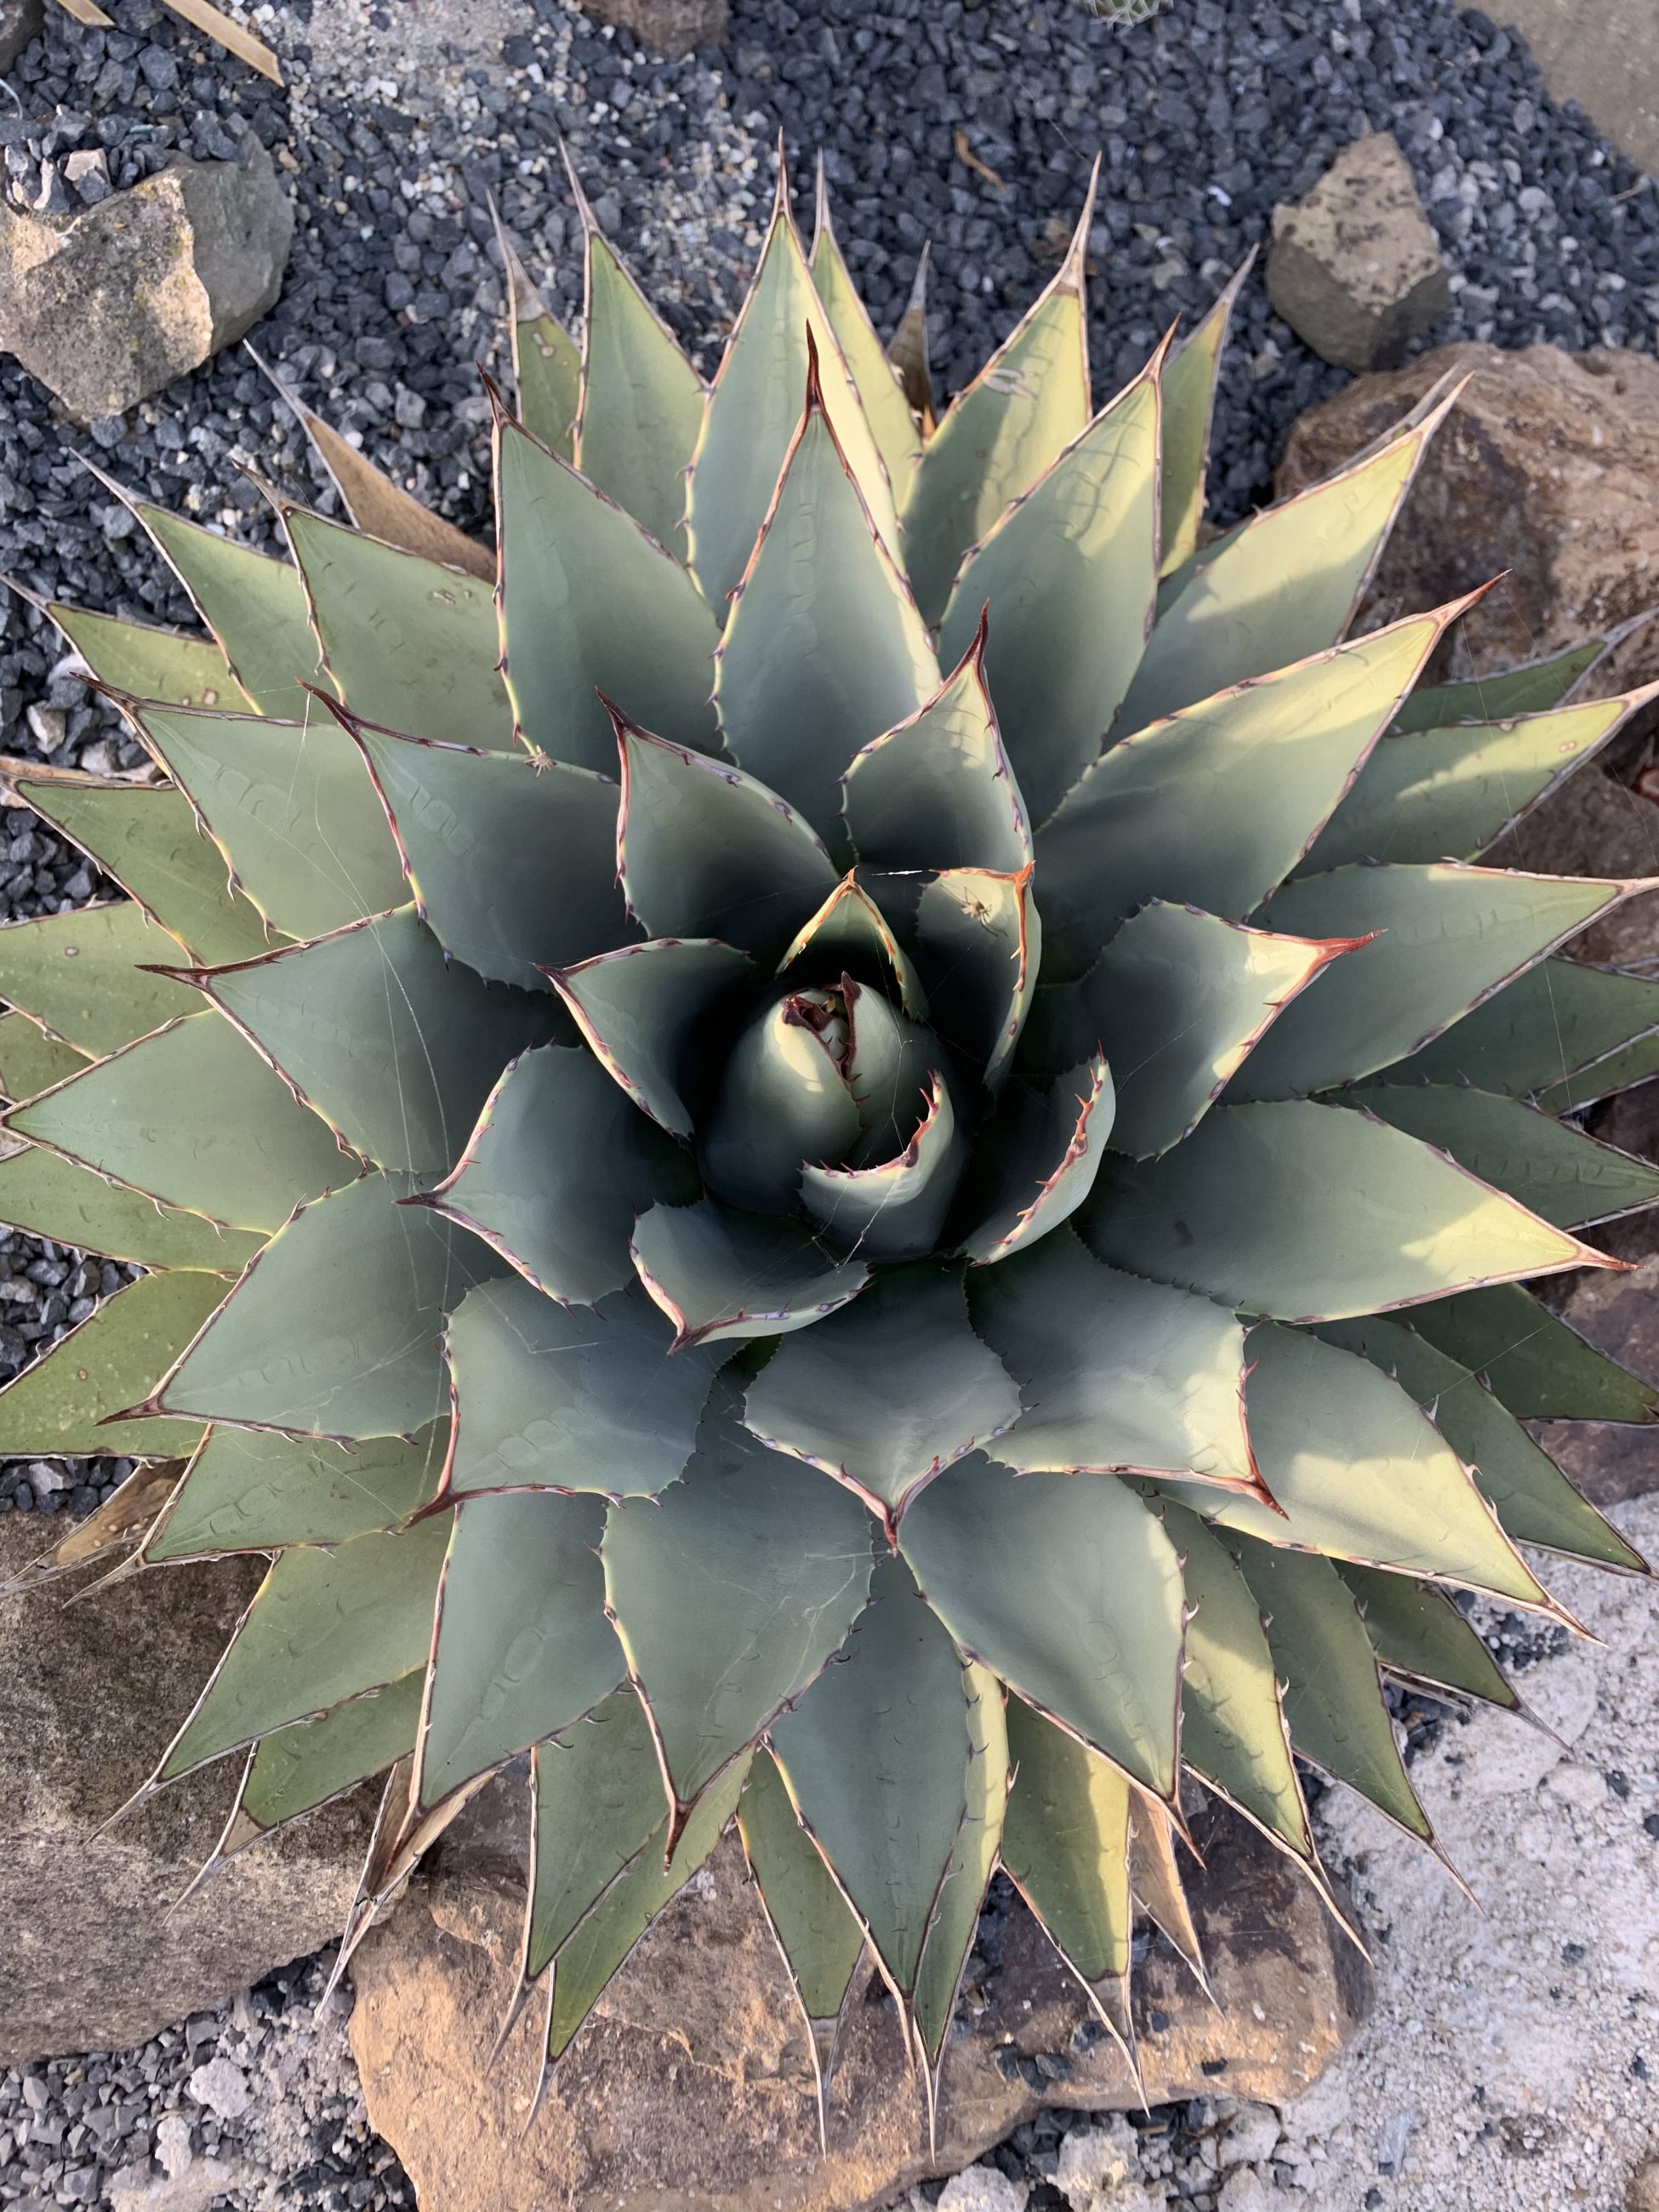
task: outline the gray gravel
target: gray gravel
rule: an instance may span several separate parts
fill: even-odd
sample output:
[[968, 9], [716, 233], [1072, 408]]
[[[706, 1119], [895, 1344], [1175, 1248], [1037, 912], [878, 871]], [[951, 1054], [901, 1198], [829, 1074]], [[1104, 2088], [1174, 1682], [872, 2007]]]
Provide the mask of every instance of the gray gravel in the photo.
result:
[[[1396, 131], [1454, 271], [1454, 312], [1427, 339], [1653, 346], [1659, 319], [1659, 191], [1545, 90], [1522, 43], [1443, 0], [1175, 0], [1152, 24], [1121, 33], [1073, 0], [734, 0], [729, 47], [668, 63], [590, 23], [565, 0], [480, 0], [458, 14], [344, 0], [293, 0], [260, 30], [282, 51], [292, 91], [280, 94], [149, 0], [106, 0], [117, 29], [88, 31], [56, 9], [0, 92], [0, 186], [15, 205], [84, 206], [180, 152], [226, 160], [266, 144], [295, 194], [300, 218], [284, 298], [253, 339], [379, 460], [465, 527], [487, 507], [487, 413], [471, 363], [503, 363], [487, 195], [493, 190], [556, 310], [579, 310], [577, 233], [558, 172], [556, 137], [566, 136], [600, 216], [705, 365], [735, 312], [771, 194], [769, 141], [783, 127], [801, 174], [823, 144], [845, 246], [880, 324], [896, 319], [924, 238], [933, 243], [933, 359], [945, 392], [972, 372], [1055, 264], [1098, 146], [1105, 184], [1091, 238], [1097, 383], [1127, 380], [1170, 319], [1199, 311], [1267, 226], [1273, 202], [1305, 192], [1339, 147], [1370, 128]], [[392, 2154], [369, 2134], [337, 2015], [312, 2023], [315, 1962], [131, 2051], [0, 2075], [0, 2205], [214, 2203], [370, 2208], [410, 2201]], [[236, 457], [326, 511], [335, 503], [300, 434], [240, 351], [222, 356], [126, 417], [74, 431], [14, 362], [0, 357], [0, 568], [32, 588], [152, 623], [191, 617], [130, 519], [72, 459], [79, 448], [144, 495], [262, 542], [270, 526]], [[1292, 420], [1342, 381], [1273, 315], [1258, 285], [1245, 294], [1220, 402], [1216, 503], [1225, 518], [1263, 494]], [[74, 673], [52, 628], [15, 601], [0, 605], [0, 750], [107, 770], [137, 766], [138, 751]], [[12, 1236], [0, 1237], [0, 1379], [14, 1371], [129, 1273]], [[1208, 2104], [1157, 2114], [1136, 2130], [1136, 2172], [1158, 2194], [1250, 2210], [1218, 2146], [1262, 2126]], [[32, 817], [14, 809], [0, 823], [0, 921], [68, 908], [112, 889]], [[0, 1510], [80, 1515], [106, 1494], [131, 1463], [0, 1462]], [[1021, 2130], [994, 2161], [1041, 2212], [1062, 2202], [1054, 2178], [1077, 2117], [1050, 2114]], [[1443, 1707], [1402, 1703], [1413, 1755], [1434, 1752], [1449, 1724]], [[1534, 1627], [1512, 1616], [1492, 1631], [1510, 1663], [1539, 1658]]]

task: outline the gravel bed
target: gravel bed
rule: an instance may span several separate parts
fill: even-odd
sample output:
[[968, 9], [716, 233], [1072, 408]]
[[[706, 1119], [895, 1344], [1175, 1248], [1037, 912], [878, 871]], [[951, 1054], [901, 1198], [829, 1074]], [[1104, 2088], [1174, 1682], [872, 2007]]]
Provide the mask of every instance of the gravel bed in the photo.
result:
[[[733, 0], [729, 46], [667, 62], [553, 0], [475, 0], [463, 10], [341, 0], [234, 9], [283, 53], [290, 90], [280, 93], [149, 0], [107, 0], [115, 30], [87, 30], [57, 9], [0, 88], [0, 189], [14, 206], [83, 207], [182, 153], [235, 160], [257, 139], [272, 151], [300, 213], [284, 295], [254, 342], [368, 452], [460, 526], [477, 528], [487, 509], [488, 413], [471, 363], [506, 368], [488, 198], [492, 191], [552, 306], [568, 319], [580, 311], [579, 240], [556, 152], [563, 134], [599, 216], [705, 367], [735, 313], [772, 194], [771, 143], [784, 130], [801, 185], [823, 146], [843, 246], [881, 325], [896, 320], [925, 239], [933, 244], [932, 338], [942, 396], [969, 375], [1057, 263], [1098, 147], [1103, 185], [1090, 237], [1097, 386], [1126, 381], [1174, 317], [1194, 315], [1267, 230], [1274, 203], [1305, 192], [1340, 148], [1370, 128], [1399, 136], [1453, 271], [1454, 309], [1428, 339], [1654, 346], [1659, 319], [1659, 195], [1573, 110], [1550, 100], [1522, 42], [1443, 0], [1174, 0], [1152, 24], [1120, 32], [1065, 0]], [[133, 2202], [169, 2181], [207, 2203], [355, 2207], [410, 2201], [391, 2154], [368, 2134], [337, 2015], [311, 2021], [319, 1969], [304, 1965], [135, 2051], [0, 2075], [0, 2205]], [[327, 512], [336, 504], [298, 429], [239, 349], [124, 417], [76, 430], [10, 359], [0, 356], [0, 570], [31, 589], [147, 621], [188, 624], [191, 612], [128, 514], [72, 458], [84, 452], [137, 492], [262, 544], [274, 530], [237, 459]], [[1244, 293], [1219, 403], [1214, 501], [1224, 520], [1263, 495], [1294, 417], [1343, 381], [1272, 314], [1258, 282]], [[51, 624], [0, 593], [0, 751], [107, 771], [139, 768], [141, 751], [76, 675]], [[15, 1371], [130, 1273], [23, 1237], [0, 1236], [0, 1380]], [[1207, 2103], [1137, 2124], [1135, 2169], [1154, 2195], [1249, 2210], [1249, 2191], [1223, 2190], [1221, 2142], [1247, 2145], [1266, 2125]], [[0, 823], [0, 921], [66, 909], [113, 889], [32, 816], [12, 809]], [[0, 1510], [80, 1515], [107, 1493], [131, 1462], [0, 1462]], [[1050, 2205], [1065, 2139], [1088, 2120], [1048, 2114], [1019, 2132], [994, 2167]], [[1446, 1711], [1419, 1698], [1401, 1707], [1413, 1754], [1439, 1755]], [[1512, 1615], [1491, 1631], [1507, 1661], [1541, 1661], [1531, 1626]]]

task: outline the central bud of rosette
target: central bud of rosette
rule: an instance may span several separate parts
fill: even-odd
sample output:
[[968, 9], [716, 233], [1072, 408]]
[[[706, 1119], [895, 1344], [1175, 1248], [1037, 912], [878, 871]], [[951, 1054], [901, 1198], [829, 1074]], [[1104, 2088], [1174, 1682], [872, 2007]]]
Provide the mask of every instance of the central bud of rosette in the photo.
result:
[[884, 1258], [918, 1257], [939, 1246], [968, 1153], [945, 1052], [932, 1030], [894, 1006], [879, 989], [845, 974], [834, 984], [786, 989], [753, 1012], [737, 1035], [698, 1142], [699, 1163], [710, 1191], [733, 1206], [768, 1213], [807, 1213], [830, 1242], [849, 1249], [877, 1246]]

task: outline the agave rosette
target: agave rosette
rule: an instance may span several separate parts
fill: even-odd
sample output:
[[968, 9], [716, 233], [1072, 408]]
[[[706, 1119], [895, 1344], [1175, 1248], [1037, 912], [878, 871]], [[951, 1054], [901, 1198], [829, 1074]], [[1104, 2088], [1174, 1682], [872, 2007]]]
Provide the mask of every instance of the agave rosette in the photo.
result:
[[1577, 1232], [1656, 1196], [1659, 1176], [1555, 1116], [1659, 1069], [1659, 984], [1558, 957], [1634, 886], [1486, 868], [1478, 856], [1646, 696], [1567, 702], [1595, 646], [1463, 692], [1418, 682], [1462, 601], [1355, 638], [1351, 619], [1444, 400], [1322, 484], [1200, 547], [1211, 396], [1232, 295], [1097, 412], [1086, 367], [1083, 223], [1048, 290], [935, 426], [915, 309], [889, 362], [823, 218], [809, 261], [781, 185], [750, 295], [708, 389], [590, 222], [583, 348], [552, 321], [510, 252], [518, 394], [495, 421], [497, 548], [462, 538], [308, 416], [360, 529], [285, 503], [286, 562], [136, 504], [204, 619], [191, 638], [54, 605], [55, 619], [128, 711], [167, 780], [139, 786], [12, 764], [11, 787], [132, 895], [0, 934], [11, 1156], [0, 1162], [0, 1217], [145, 1269], [0, 1398], [0, 1450], [137, 1454], [148, 1464], [78, 1547], [137, 1536], [139, 1563], [269, 1552], [270, 1574], [149, 1787], [237, 1752], [247, 1765], [221, 1857], [374, 1774], [388, 1778], [354, 1930], [484, 1778], [528, 1750], [537, 1781], [523, 1987], [547, 1981], [550, 2056], [733, 1816], [807, 2016], [826, 2038], [866, 1944], [927, 2060], [938, 2061], [987, 1881], [1004, 1865], [1123, 2042], [1135, 1897], [1193, 1954], [1175, 1857], [1184, 1780], [1227, 1800], [1320, 1879], [1296, 1753], [1428, 1839], [1380, 1694], [1379, 1668], [1511, 1708], [1516, 1701], [1449, 1589], [1549, 1609], [1522, 1543], [1633, 1570], [1641, 1564], [1522, 1426], [1533, 1415], [1647, 1419], [1653, 1397], [1540, 1305], [1522, 1279], [1611, 1262]]

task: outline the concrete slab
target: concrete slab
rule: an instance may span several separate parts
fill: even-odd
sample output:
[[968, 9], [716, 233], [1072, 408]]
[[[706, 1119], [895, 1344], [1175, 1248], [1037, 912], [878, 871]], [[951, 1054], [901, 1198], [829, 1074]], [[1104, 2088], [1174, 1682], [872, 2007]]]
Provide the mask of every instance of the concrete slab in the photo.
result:
[[1602, 131], [1639, 166], [1659, 175], [1659, 8], [1654, 0], [1487, 0], [1486, 11], [1494, 21], [1524, 34], [1556, 98], [1577, 100]]

